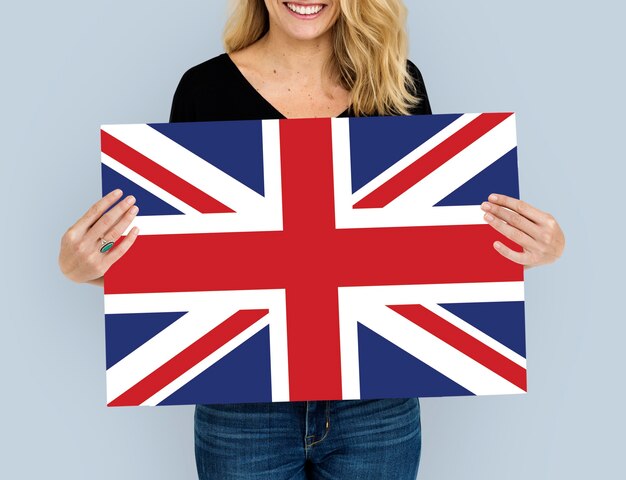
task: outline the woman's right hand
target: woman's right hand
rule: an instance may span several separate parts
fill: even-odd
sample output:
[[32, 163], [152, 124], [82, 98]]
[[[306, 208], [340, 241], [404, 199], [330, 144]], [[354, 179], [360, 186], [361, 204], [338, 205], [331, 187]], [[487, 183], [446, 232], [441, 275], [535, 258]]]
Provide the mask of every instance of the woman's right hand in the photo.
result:
[[133, 244], [139, 231], [137, 227], [133, 227], [123, 241], [107, 252], [101, 253], [101, 238], [110, 241], [116, 241], [131, 223], [138, 211], [138, 207], [134, 205], [136, 199], [132, 196], [128, 196], [106, 212], [122, 195], [122, 190], [116, 189], [108, 194], [91, 206], [85, 214], [73, 225], [62, 236], [58, 262], [62, 273], [71, 280], [78, 283], [88, 282], [98, 285], [103, 285], [103, 275]]

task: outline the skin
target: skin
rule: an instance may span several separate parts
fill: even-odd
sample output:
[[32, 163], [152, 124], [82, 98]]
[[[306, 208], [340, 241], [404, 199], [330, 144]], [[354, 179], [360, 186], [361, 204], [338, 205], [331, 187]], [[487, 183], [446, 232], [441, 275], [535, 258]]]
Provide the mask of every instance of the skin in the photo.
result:
[[488, 201], [482, 202], [481, 207], [485, 213], [484, 218], [492, 227], [522, 247], [522, 252], [515, 251], [496, 241], [493, 246], [501, 255], [516, 263], [524, 265], [525, 270], [535, 266], [551, 263], [557, 260], [561, 256], [565, 246], [564, 234], [555, 218], [550, 214], [540, 210], [524, 201], [501, 194], [494, 193], [489, 196]]
[[322, 77], [322, 67], [324, 63], [332, 54], [332, 28], [339, 15], [339, 3], [333, 0], [313, 1], [308, 2], [300, 1], [294, 3], [305, 6], [325, 5], [317, 18], [310, 20], [304, 20], [294, 17], [281, 0], [264, 0], [269, 14], [270, 27], [268, 33], [253, 44], [241, 50], [231, 53], [230, 57], [251, 85], [271, 104], [287, 118], [334, 117], [345, 111], [350, 103], [350, 92], [346, 90], [335, 79]]
[[72, 281], [79, 283], [88, 283], [103, 287], [104, 283], [103, 275], [133, 244], [139, 231], [137, 227], [133, 227], [127, 236], [104, 255], [99, 250], [101, 246], [100, 239], [117, 241], [135, 217], [139, 209], [134, 203], [136, 199], [132, 196], [127, 196], [123, 201], [119, 202], [108, 212], [105, 211], [122, 197], [122, 190], [116, 189], [106, 195], [87, 210], [64, 234], [62, 238], [58, 260], [59, 266], [63, 274]]
[[[312, 20], [301, 20], [290, 14], [281, 0], [265, 0], [270, 20], [270, 28], [267, 34], [249, 47], [231, 54], [231, 58], [250, 83], [287, 118], [324, 117], [337, 116], [349, 106], [349, 93], [330, 78], [322, 78], [322, 65], [332, 52], [332, 27], [339, 15], [339, 3], [334, 0], [325, 0], [321, 2], [293, 2], [302, 5], [326, 5], [320, 16]], [[131, 248], [139, 232], [136, 226], [117, 244], [118, 240], [139, 212], [134, 197], [128, 196], [121, 200], [123, 193], [118, 189], [109, 193], [92, 205], [64, 234], [61, 241], [58, 263], [63, 274], [73, 282], [104, 286], [103, 274]], [[552, 215], [536, 208], [524, 201], [500, 194], [493, 194], [480, 206], [485, 212], [485, 219], [492, 227], [522, 247], [523, 252], [517, 252], [495, 241], [492, 247], [506, 258], [527, 268], [553, 262], [561, 256], [565, 243], [564, 234]], [[104, 254], [99, 251], [102, 239], [117, 241], [115, 247]]]

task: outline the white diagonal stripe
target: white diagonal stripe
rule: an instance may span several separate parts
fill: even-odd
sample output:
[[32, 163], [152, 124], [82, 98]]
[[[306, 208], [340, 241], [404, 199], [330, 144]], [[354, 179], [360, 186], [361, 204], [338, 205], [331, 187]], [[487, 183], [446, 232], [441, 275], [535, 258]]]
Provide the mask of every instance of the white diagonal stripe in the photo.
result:
[[[148, 401], [158, 403], [218, 360], [273, 320], [274, 328], [270, 327], [270, 342], [276, 342], [272, 347], [272, 356], [276, 355], [276, 361], [286, 361], [286, 331], [281, 333], [280, 328], [286, 329], [285, 304], [285, 291], [280, 289], [264, 290], [152, 293], [138, 294], [105, 294], [105, 314], [124, 313], [141, 313], [187, 311], [185, 315], [149, 340], [107, 370], [107, 403], [112, 401], [239, 310], [268, 308], [270, 312], [258, 321], [261, 325], [248, 327], [244, 333], [241, 341], [236, 337], [187, 373], [181, 378], [174, 381], [171, 387], [165, 387], [164, 393], [158, 393]], [[288, 380], [286, 366], [272, 365], [272, 387], [277, 387], [276, 398], [284, 398], [288, 389]]]
[[[332, 118], [335, 210], [336, 216], [336, 228], [381, 228], [409, 226], [466, 225], [487, 224], [484, 214], [479, 205], [453, 206], [442, 206], [432, 207], [433, 203], [425, 207], [413, 203], [399, 206], [371, 209], [353, 209], [354, 198], [351, 185], [350, 127], [349, 118]], [[479, 114], [466, 114], [448, 127], [456, 132]], [[407, 155], [401, 163], [416, 160], [414, 155], [422, 146], [411, 154]], [[445, 139], [438, 137], [436, 145]], [[432, 148], [431, 144], [427, 146], [428, 150]]]
[[514, 148], [517, 142], [516, 138], [515, 115], [513, 114], [429, 174], [389, 203], [384, 209], [389, 210], [398, 208], [402, 211], [408, 211], [423, 208], [431, 207], [470, 180]]
[[[348, 118], [332, 119], [333, 139], [334, 187], [336, 218], [336, 228], [378, 228], [410, 226], [465, 225], [487, 224], [479, 205], [447, 206], [433, 206], [438, 202], [514, 148], [517, 142], [515, 130], [515, 117], [513, 113], [499, 125], [406, 191], [383, 208], [351, 208], [356, 199], [363, 197], [364, 187], [353, 195], [351, 191], [350, 123]], [[445, 139], [435, 136], [436, 142], [429, 144], [430, 140], [387, 170], [383, 176], [379, 176], [367, 185], [367, 194], [382, 183], [382, 178], [387, 179], [411, 163]], [[438, 135], [457, 131], [480, 114], [465, 114], [450, 125], [451, 131], [442, 130]]]
[[388, 308], [380, 306], [373, 310], [363, 311], [362, 306], [360, 314], [355, 312], [359, 321], [364, 325], [385, 338], [416, 358], [427, 364], [455, 382], [476, 395], [512, 394], [525, 393], [524, 391], [460, 351]]
[[277, 305], [265, 316], [219, 348], [141, 404], [145, 406], [152, 406], [157, 405], [245, 342], [264, 328], [269, 325], [270, 344], [271, 382], [272, 402], [289, 401], [288, 359], [287, 354], [286, 313], [283, 302], [282, 308]]
[[[420, 304], [431, 311], [435, 314], [487, 346], [518, 365], [526, 369], [526, 359], [522, 356], [508, 347], [457, 316], [445, 308], [433, 303], [425, 304], [425, 303]], [[506, 321], [504, 318], [502, 321]]]
[[192, 367], [145, 401], [140, 405], [145, 406], [154, 406], [158, 404], [224, 357], [264, 328], [268, 325], [268, 319], [264, 317], [224, 344], [201, 361]]
[[226, 318], [236, 312], [231, 310], [225, 315], [212, 315], [210, 319], [206, 317], [207, 312], [196, 311], [187, 313], [108, 369], [106, 373], [107, 385], [107, 404], [112, 401], [135, 385], [183, 350], [214, 328]]
[[[523, 391], [426, 331], [385, 306], [397, 304], [420, 304], [425, 306], [524, 368], [525, 359], [460, 319], [441, 307], [436, 303], [458, 303], [512, 301], [524, 301], [524, 282], [511, 282], [486, 282], [447, 284], [430, 284], [389, 286], [340, 287], [339, 295], [342, 377], [342, 399], [360, 399], [360, 391], [357, 322], [362, 323], [404, 349], [409, 353], [439, 370], [469, 390], [477, 394], [498, 393], [522, 393]], [[442, 349], [442, 353], [428, 353], [430, 349]], [[439, 365], [444, 365], [444, 370], [439, 369]], [[463, 377], [459, 379], [459, 371]], [[411, 329], [412, 324], [417, 330]]]
[[[279, 125], [278, 120], [262, 120], [264, 192], [265, 196], [260, 195], [147, 125], [104, 125], [102, 129], [163, 166], [195, 186], [210, 192], [211, 196], [237, 211], [203, 214], [107, 155], [102, 154], [102, 162], [187, 215], [141, 215], [141, 208], [138, 215], [122, 234], [126, 236], [132, 227], [137, 226], [140, 230], [140, 235], [261, 231], [278, 231], [282, 229], [282, 199]], [[218, 192], [218, 197], [212, 194]]]
[[256, 211], [263, 203], [264, 197], [185, 148], [146, 124], [125, 124], [121, 125], [103, 125], [101, 129], [187, 182], [204, 192], [210, 192], [210, 196], [237, 212], [242, 212], [248, 210]]
[[457, 119], [430, 138], [369, 182], [354, 193], [352, 199], [354, 205], [370, 193], [396, 175], [430, 151], [478, 117], [481, 114], [475, 113], [467, 113], [462, 115]]
[[[199, 211], [143, 177], [119, 162], [104, 153], [101, 153], [101, 163], [109, 167], [121, 175], [157, 197], [185, 214], [194, 215], [202, 214]], [[127, 231], [129, 231], [135, 223], [128, 226]]]

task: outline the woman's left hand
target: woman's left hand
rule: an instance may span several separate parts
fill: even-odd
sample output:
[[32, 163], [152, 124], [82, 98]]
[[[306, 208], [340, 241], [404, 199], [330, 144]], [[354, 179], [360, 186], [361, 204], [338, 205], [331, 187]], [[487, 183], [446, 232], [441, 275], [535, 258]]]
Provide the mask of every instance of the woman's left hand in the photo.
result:
[[554, 262], [560, 257], [564, 249], [565, 243], [564, 235], [556, 220], [551, 214], [542, 211], [521, 200], [501, 194], [493, 194], [480, 206], [485, 212], [484, 218], [495, 229], [522, 247], [522, 252], [515, 251], [500, 242], [494, 242], [494, 247], [500, 254], [514, 262], [524, 265], [525, 270], [531, 267]]

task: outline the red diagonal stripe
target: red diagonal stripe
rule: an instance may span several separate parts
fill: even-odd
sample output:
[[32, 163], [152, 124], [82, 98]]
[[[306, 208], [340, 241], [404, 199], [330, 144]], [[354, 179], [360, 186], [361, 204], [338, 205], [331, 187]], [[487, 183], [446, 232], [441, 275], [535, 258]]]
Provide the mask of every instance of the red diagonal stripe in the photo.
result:
[[513, 113], [483, 113], [475, 119], [408, 166], [403, 170], [356, 203], [353, 208], [382, 208], [470, 145], [510, 116]]
[[523, 390], [527, 390], [526, 370], [522, 367], [434, 313], [422, 305], [389, 305], [390, 308], [443, 341]]
[[107, 406], [134, 406], [139, 405], [203, 360], [220, 347], [252, 325], [268, 313], [267, 308], [257, 310], [240, 310], [207, 333], [128, 390], [110, 402]]
[[101, 130], [101, 149], [104, 153], [179, 199], [202, 213], [215, 213], [234, 212], [230, 208], [196, 187], [127, 145], [103, 130]]

